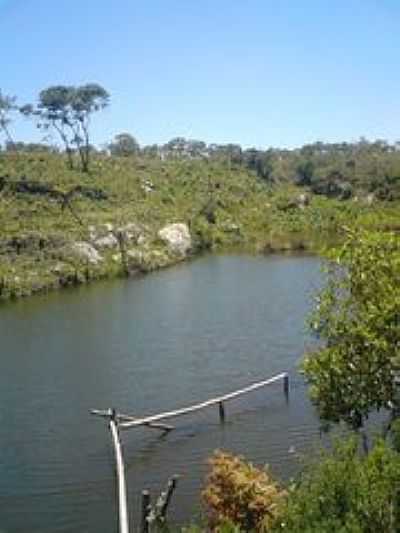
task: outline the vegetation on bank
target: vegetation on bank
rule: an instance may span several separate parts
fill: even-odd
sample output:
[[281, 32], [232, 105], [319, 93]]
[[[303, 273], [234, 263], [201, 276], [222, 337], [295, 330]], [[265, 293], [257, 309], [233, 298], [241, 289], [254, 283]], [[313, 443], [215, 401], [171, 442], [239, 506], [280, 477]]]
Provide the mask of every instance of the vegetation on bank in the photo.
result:
[[215, 531], [219, 533], [236, 533], [247, 532], [270, 533], [396, 533], [400, 527], [400, 452], [393, 443], [378, 438], [368, 455], [361, 455], [356, 437], [342, 442], [337, 442], [331, 452], [322, 451], [286, 489], [280, 487], [265, 469], [256, 467], [242, 458], [218, 451], [211, 460], [212, 469], [203, 493], [206, 515], [206, 525], [182, 529], [186, 533], [198, 533], [202, 531]]
[[365, 227], [398, 227], [397, 202], [369, 202], [364, 199], [344, 201], [314, 194], [307, 188], [288, 184], [272, 185], [241, 165], [225, 160], [181, 159], [161, 159], [139, 155], [124, 157], [93, 155], [89, 172], [68, 168], [68, 158], [61, 153], [6, 151], [0, 154], [0, 298], [13, 298], [67, 285], [84, 283], [99, 278], [126, 274], [127, 270], [138, 271], [118, 259], [119, 244], [105, 241], [99, 251], [104, 259], [100, 262], [92, 262], [83, 255], [71, 251], [71, 243], [93, 243], [93, 233], [103, 238], [116, 229], [134, 224], [135, 239], [126, 245], [141, 257], [139, 270], [146, 271], [173, 263], [183, 258], [171, 253], [160, 240], [158, 233], [164, 225], [178, 222], [187, 224], [192, 238], [192, 253], [208, 250], [220, 250], [233, 247], [256, 252], [299, 249], [316, 250], [325, 244], [341, 238], [343, 226], [352, 222]]

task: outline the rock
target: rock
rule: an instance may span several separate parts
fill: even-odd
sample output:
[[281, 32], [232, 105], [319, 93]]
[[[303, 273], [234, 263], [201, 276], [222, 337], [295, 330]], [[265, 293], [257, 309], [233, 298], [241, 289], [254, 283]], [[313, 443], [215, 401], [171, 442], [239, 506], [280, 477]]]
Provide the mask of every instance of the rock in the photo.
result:
[[298, 196], [296, 200], [297, 205], [300, 209], [304, 209], [305, 207], [309, 205], [310, 201], [309, 197], [307, 194], [303, 193], [299, 195]]
[[144, 237], [143, 234], [144, 228], [137, 224], [133, 223], [129, 223], [116, 229], [116, 231], [122, 236], [124, 242], [138, 244], [138, 241]]
[[154, 191], [155, 189], [155, 187], [151, 180], [147, 179], [143, 181], [141, 185], [142, 190], [146, 193], [150, 193]]
[[106, 223], [102, 225], [102, 229], [103, 228], [105, 232], [109, 233], [113, 231], [114, 229], [114, 228], [113, 224], [109, 223]]
[[85, 261], [93, 265], [97, 265], [104, 260], [96, 249], [92, 245], [87, 242], [83, 241], [77, 241], [72, 244], [69, 248], [70, 255], [81, 261]]
[[89, 226], [88, 229], [89, 233], [89, 237], [91, 241], [95, 241], [103, 237], [105, 237], [109, 235], [109, 234], [113, 232], [114, 228], [113, 224], [109, 223], [105, 223], [98, 226]]
[[371, 206], [375, 201], [375, 196], [372, 192], [365, 197], [365, 201], [366, 205]]
[[65, 269], [66, 265], [63, 263], [59, 262], [53, 267], [49, 270], [54, 274], [59, 275], [63, 273]]
[[241, 230], [240, 226], [232, 222], [227, 222], [223, 224], [222, 223], [221, 230], [227, 233], [231, 233], [240, 234]]
[[166, 244], [170, 252], [177, 255], [185, 256], [190, 249], [192, 244], [189, 229], [187, 225], [182, 223], [175, 223], [166, 226], [159, 231], [158, 234], [159, 238]]
[[171, 259], [165, 251], [155, 249], [147, 250], [141, 250], [137, 248], [135, 249], [131, 249], [126, 252], [126, 265], [130, 274], [134, 274], [138, 272], [147, 272], [164, 267], [171, 263]]
[[131, 243], [138, 244], [139, 239], [143, 238], [144, 227], [134, 223], [129, 223], [123, 226], [117, 227], [110, 223], [105, 223], [98, 226], [89, 226], [88, 229], [90, 242], [98, 249], [110, 249], [118, 247], [120, 237], [127, 244]]
[[118, 246], [118, 239], [111, 232], [110, 234], [95, 240], [94, 243], [95, 247], [101, 249], [110, 249], [114, 248]]
[[141, 250], [131, 249], [126, 252], [126, 256], [129, 266], [135, 268], [140, 268], [143, 266], [144, 256], [143, 252]]
[[147, 243], [147, 239], [145, 235], [144, 236], [143, 234], [139, 236], [137, 240], [137, 244], [141, 246], [146, 244]]

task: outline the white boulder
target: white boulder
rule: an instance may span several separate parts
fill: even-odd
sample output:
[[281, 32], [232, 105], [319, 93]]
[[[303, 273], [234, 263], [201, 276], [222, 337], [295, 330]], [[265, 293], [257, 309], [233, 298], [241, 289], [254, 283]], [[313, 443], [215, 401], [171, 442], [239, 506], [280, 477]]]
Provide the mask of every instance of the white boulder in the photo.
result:
[[110, 249], [114, 248], [118, 246], [118, 239], [111, 233], [94, 241], [94, 246], [95, 244], [96, 248], [103, 249]]
[[96, 265], [103, 261], [102, 257], [96, 249], [90, 244], [84, 241], [77, 241], [71, 245], [70, 250], [71, 255], [75, 257], [76, 259], [80, 260], [85, 261], [93, 265]]
[[175, 224], [170, 224], [162, 228], [158, 233], [159, 238], [165, 243], [169, 250], [171, 252], [177, 255], [185, 256], [190, 249], [192, 244], [191, 241], [191, 237], [188, 226], [183, 223], [173, 223]]

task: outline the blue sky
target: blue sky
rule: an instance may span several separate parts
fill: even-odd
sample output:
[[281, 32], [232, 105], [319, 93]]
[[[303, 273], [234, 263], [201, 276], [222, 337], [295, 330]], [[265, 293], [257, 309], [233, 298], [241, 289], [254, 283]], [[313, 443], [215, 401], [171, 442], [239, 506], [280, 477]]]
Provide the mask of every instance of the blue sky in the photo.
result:
[[[134, 134], [141, 144], [165, 142], [176, 135], [214, 142], [238, 142], [245, 146], [296, 146], [317, 140], [330, 141], [383, 138], [393, 141], [400, 139], [400, 43], [398, 35], [400, 24], [400, 2], [396, 0], [149, 0], [0, 0], [0, 87], [4, 93], [17, 95], [19, 104], [34, 101], [39, 91], [52, 84], [79, 84], [92, 81], [101, 83], [111, 94], [111, 106], [93, 121], [93, 140], [99, 144], [109, 141], [114, 134], [124, 131]], [[39, 136], [26, 120], [19, 119], [13, 129], [16, 138], [26, 140]]]

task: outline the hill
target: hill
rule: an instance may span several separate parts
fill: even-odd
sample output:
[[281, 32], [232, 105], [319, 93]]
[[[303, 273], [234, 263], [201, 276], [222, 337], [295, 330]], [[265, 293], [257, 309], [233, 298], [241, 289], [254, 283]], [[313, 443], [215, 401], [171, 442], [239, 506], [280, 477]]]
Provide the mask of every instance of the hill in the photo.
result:
[[[367, 226], [393, 228], [398, 227], [397, 202], [371, 202], [367, 199], [345, 200], [314, 194], [310, 188], [284, 183], [277, 185], [269, 182], [243, 164], [234, 164], [231, 160], [171, 159], [163, 161], [158, 158], [145, 156], [117, 157], [95, 154], [89, 174], [68, 169], [63, 154], [9, 151], [0, 153], [0, 299], [6, 299], [29, 295], [33, 293], [120, 275], [130, 275], [163, 267], [205, 250], [216, 251], [233, 248], [255, 252], [283, 250], [317, 250], [323, 245], [340, 238], [340, 227], [352, 223]], [[190, 234], [190, 251], [176, 249], [159, 231], [167, 225], [182, 223]]]

